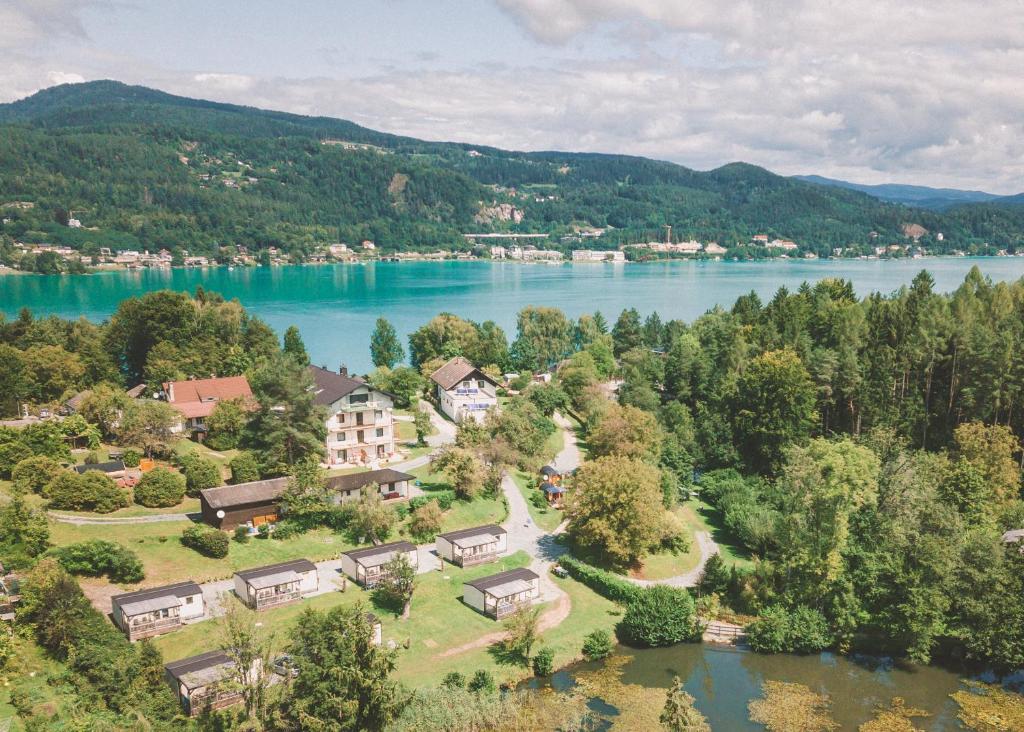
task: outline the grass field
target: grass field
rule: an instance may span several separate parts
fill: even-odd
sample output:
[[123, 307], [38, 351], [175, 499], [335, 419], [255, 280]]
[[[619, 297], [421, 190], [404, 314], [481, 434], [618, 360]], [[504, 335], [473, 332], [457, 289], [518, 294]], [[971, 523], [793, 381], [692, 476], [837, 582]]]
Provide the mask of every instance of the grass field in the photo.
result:
[[[503, 497], [493, 498], [480, 496], [471, 501], [456, 500], [451, 509], [444, 513], [442, 532], [486, 524], [503, 522], [508, 514]], [[410, 471], [421, 483], [420, 487], [427, 496], [434, 492], [450, 490], [451, 486], [444, 475], [431, 472], [428, 465]]]
[[698, 499], [687, 502], [684, 506], [686, 510], [683, 515], [685, 520], [696, 530], [708, 531], [719, 547], [721, 555], [727, 566], [734, 564], [742, 568], [752, 567], [753, 563], [750, 553], [722, 526], [716, 510], [708, 504]]

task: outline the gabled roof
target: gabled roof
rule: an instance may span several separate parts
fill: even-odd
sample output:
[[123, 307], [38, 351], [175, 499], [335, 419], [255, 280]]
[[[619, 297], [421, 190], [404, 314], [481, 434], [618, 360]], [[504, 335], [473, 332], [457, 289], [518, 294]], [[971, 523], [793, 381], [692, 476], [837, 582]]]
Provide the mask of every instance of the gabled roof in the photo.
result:
[[507, 533], [506, 530], [497, 525], [490, 524], [440, 534], [436, 535], [449, 541], [454, 541], [483, 534], [490, 534], [496, 538]]
[[[194, 581], [187, 581], [164, 586], [115, 595], [111, 597], [111, 603], [114, 610], [121, 608], [129, 615], [137, 614], [155, 609], [159, 609], [157, 605], [173, 606], [162, 602], [166, 599], [175, 600], [181, 598], [201, 594], [201, 588]], [[173, 601], [174, 605], [181, 604]]]
[[566, 490], [563, 486], [551, 483], [552, 482], [545, 481], [540, 487], [543, 491], [550, 494], [554, 494], [565, 493]]
[[365, 566], [373, 566], [384, 563], [379, 559], [386, 558], [385, 561], [389, 560], [392, 555], [399, 553], [406, 553], [412, 551], [416, 551], [416, 546], [410, 542], [406, 541], [400, 541], [382, 545], [349, 551], [342, 554]]
[[187, 418], [205, 417], [210, 415], [218, 402], [236, 399], [252, 402], [253, 396], [250, 386], [245, 376], [231, 376], [214, 378], [167, 382], [162, 385], [168, 402]]
[[232, 485], [228, 485], [200, 490], [202, 500], [212, 508], [218, 509], [261, 502], [273, 501], [279, 498], [286, 488], [289, 479], [285, 477], [279, 477]]
[[334, 491], [345, 491], [363, 487], [375, 483], [379, 485], [386, 485], [401, 481], [411, 481], [417, 479], [413, 475], [388, 468], [363, 472], [327, 477], [327, 487]]
[[357, 378], [340, 374], [321, 367], [309, 366], [307, 370], [313, 379], [315, 395], [314, 400], [317, 405], [328, 406], [361, 387], [369, 386], [364, 380]]
[[540, 578], [535, 572], [525, 568], [519, 568], [505, 571], [464, 583], [477, 589], [482, 592], [486, 592], [497, 589], [504, 585], [517, 582], [529, 582]]
[[559, 471], [550, 465], [545, 465], [539, 470], [540, 474], [550, 477], [560, 475]]
[[306, 559], [297, 559], [251, 569], [238, 571], [234, 574], [242, 579], [247, 583], [266, 577], [292, 572], [297, 573], [303, 573], [316, 570], [316, 566], [310, 561]]
[[146, 387], [146, 383], [141, 383], [129, 389], [125, 392], [128, 397], [132, 398], [136, 398], [140, 397], [145, 393]]
[[464, 357], [458, 356], [451, 359], [431, 374], [430, 379], [447, 391], [471, 375], [477, 378], [482, 378], [496, 386], [498, 384]]
[[234, 665], [234, 661], [222, 651], [216, 650], [207, 652], [166, 664], [165, 669], [170, 676], [190, 690], [215, 682], [226, 676]]

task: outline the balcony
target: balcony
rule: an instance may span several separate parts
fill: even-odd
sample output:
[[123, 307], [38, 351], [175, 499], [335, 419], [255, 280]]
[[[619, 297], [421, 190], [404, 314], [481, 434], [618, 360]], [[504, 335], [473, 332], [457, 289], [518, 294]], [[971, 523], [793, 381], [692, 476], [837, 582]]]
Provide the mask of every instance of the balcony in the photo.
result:
[[197, 716], [206, 710], [213, 711], [240, 703], [243, 699], [242, 692], [233, 690], [221, 690], [215, 689], [202, 693], [194, 693], [187, 701], [190, 716]]
[[262, 610], [282, 605], [297, 600], [301, 598], [301, 592], [297, 590], [291, 592], [279, 593], [256, 598], [255, 610]]
[[488, 551], [469, 554], [464, 554], [456, 558], [458, 565], [465, 568], [496, 560], [500, 554], [496, 549]]
[[357, 412], [373, 410], [384, 410], [390, 408], [389, 405], [379, 401], [368, 401], [368, 402], [349, 404], [342, 404], [337, 412], [347, 414]]
[[531, 600], [526, 599], [517, 601], [500, 601], [493, 610], [493, 618], [500, 620], [513, 614], [521, 608], [531, 605]]
[[180, 617], [169, 617], [144, 623], [134, 624], [129, 626], [128, 634], [130, 640], [135, 640], [160, 634], [177, 628], [181, 626], [182, 622]]

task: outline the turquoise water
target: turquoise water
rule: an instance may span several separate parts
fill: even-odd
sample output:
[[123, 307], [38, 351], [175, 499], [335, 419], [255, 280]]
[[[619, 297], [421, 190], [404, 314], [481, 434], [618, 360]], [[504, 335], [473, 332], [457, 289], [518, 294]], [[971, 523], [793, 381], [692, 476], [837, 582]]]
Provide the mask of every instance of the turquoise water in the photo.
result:
[[349, 264], [267, 268], [144, 270], [58, 276], [26, 275], [0, 276], [0, 311], [11, 317], [24, 305], [38, 313], [101, 320], [109, 316], [123, 298], [162, 288], [191, 291], [198, 285], [236, 299], [280, 332], [293, 323], [299, 327], [314, 362], [336, 368], [341, 362], [361, 373], [371, 368], [367, 343], [376, 317], [388, 317], [403, 336], [443, 310], [474, 320], [494, 320], [514, 338], [516, 312], [528, 303], [559, 307], [572, 317], [600, 309], [611, 322], [624, 307], [636, 307], [643, 315], [657, 309], [663, 318], [693, 319], [716, 305], [730, 306], [736, 297], [752, 290], [768, 300], [781, 285], [792, 289], [804, 282], [829, 277], [850, 278], [861, 295], [876, 291], [887, 293], [909, 283], [918, 271], [928, 268], [941, 291], [953, 290], [974, 264], [994, 280], [1014, 280], [1024, 276], [1024, 257], [996, 258], [936, 258], [921, 260], [792, 260], [765, 262], [670, 262], [639, 264], [597, 264], [529, 265], [483, 261]]

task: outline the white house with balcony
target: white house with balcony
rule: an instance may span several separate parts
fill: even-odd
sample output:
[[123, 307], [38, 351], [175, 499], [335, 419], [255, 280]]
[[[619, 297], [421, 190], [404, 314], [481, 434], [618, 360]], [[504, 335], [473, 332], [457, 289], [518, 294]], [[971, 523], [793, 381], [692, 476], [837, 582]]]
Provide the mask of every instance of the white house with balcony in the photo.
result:
[[344, 366], [338, 374], [322, 367], [309, 366], [309, 370], [314, 383], [315, 403], [328, 409], [326, 448], [326, 461], [329, 466], [362, 465], [389, 459], [396, 454], [393, 396], [375, 388], [362, 379], [350, 376]]
[[319, 576], [315, 565], [307, 559], [298, 559], [262, 567], [236, 572], [233, 579], [234, 591], [241, 601], [254, 610], [262, 610], [277, 607], [297, 601], [303, 597], [315, 593], [319, 590]]
[[451, 359], [433, 373], [430, 378], [436, 386], [436, 395], [440, 409], [458, 424], [469, 417], [479, 422], [483, 421], [489, 409], [497, 407], [497, 383], [489, 376], [460, 355]]
[[205, 612], [204, 598], [200, 587], [194, 581], [185, 581], [175, 584], [115, 595], [111, 599], [113, 621], [131, 641], [163, 634], [177, 629], [187, 622], [202, 618]]

